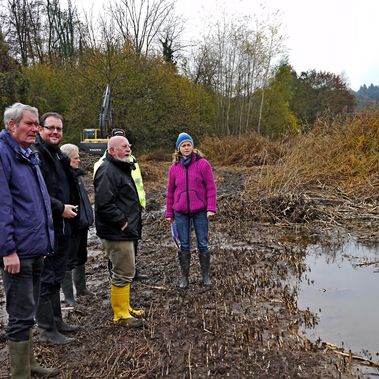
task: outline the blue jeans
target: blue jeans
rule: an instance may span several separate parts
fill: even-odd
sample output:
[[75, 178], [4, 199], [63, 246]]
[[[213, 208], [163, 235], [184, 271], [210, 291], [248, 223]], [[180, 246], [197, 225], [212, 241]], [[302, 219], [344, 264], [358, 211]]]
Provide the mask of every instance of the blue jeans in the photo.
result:
[[25, 341], [29, 340], [29, 332], [35, 323], [35, 317], [40, 291], [40, 278], [43, 265], [43, 258], [41, 257], [26, 259], [20, 259], [20, 272], [16, 274], [11, 274], [4, 271], [2, 266], [2, 270], [3, 282], [6, 300], [6, 308], [8, 315], [8, 325], [6, 331], [7, 338], [12, 341]]
[[175, 212], [175, 218], [182, 252], [191, 252], [191, 224], [193, 224], [197, 241], [197, 247], [199, 254], [208, 252], [208, 223], [207, 212], [203, 211], [191, 215], [183, 214]]

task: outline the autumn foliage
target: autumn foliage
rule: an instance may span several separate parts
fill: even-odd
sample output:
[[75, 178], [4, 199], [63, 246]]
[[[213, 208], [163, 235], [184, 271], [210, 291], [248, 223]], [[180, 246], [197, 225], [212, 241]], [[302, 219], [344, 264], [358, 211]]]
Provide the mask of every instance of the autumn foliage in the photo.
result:
[[253, 133], [243, 138], [206, 139], [201, 147], [214, 163], [221, 165], [238, 165], [243, 166], [262, 165], [258, 179], [255, 174], [247, 183], [246, 190], [251, 194], [268, 196], [279, 193], [299, 193], [316, 189], [335, 190], [342, 191], [350, 196], [379, 197], [379, 110], [367, 110], [343, 120], [337, 118], [333, 121], [318, 118], [312, 130], [285, 140], [273, 142]]

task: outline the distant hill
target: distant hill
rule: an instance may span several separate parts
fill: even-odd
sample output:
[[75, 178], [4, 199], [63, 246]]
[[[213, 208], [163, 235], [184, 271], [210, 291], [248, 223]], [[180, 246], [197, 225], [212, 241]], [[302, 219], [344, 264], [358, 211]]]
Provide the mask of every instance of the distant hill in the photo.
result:
[[368, 86], [364, 84], [364, 85], [360, 87], [358, 91], [353, 91], [357, 101], [357, 108], [358, 110], [363, 108], [369, 105], [376, 107], [379, 107], [379, 86], [378, 86], [371, 84]]

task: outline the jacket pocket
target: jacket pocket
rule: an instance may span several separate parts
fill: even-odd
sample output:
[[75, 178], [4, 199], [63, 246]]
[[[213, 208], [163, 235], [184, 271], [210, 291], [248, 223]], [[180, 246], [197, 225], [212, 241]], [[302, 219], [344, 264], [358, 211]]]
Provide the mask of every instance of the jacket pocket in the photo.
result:
[[187, 192], [186, 191], [182, 191], [184, 192], [181, 192], [175, 201], [173, 207], [174, 211], [181, 213], [185, 213], [189, 211], [188, 206]]
[[190, 191], [190, 198], [193, 199], [194, 205], [198, 208], [203, 209], [201, 208], [206, 208], [206, 203], [204, 201], [199, 195], [197, 191]]
[[[193, 213], [206, 209], [206, 204], [203, 199], [199, 196], [197, 192], [193, 190], [189, 190], [188, 193], [184, 191], [180, 194], [178, 199], [176, 203], [174, 203], [174, 211], [181, 213]], [[189, 205], [188, 203], [189, 200]]]

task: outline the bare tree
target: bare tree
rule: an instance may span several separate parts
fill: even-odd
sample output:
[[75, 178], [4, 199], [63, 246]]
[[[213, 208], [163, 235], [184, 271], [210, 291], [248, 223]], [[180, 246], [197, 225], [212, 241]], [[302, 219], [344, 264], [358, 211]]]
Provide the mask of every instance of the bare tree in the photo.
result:
[[192, 62], [186, 61], [184, 67], [187, 74], [196, 82], [202, 83], [206, 82], [214, 92], [217, 100], [217, 130], [222, 135], [236, 134], [241, 135], [253, 127], [260, 130], [260, 120], [256, 126], [252, 124], [252, 112], [262, 114], [264, 94], [261, 101], [259, 110], [255, 106], [254, 95], [257, 89], [265, 86], [270, 74], [273, 60], [280, 53], [282, 41], [278, 26], [256, 22], [252, 29], [250, 17], [237, 20], [217, 22], [216, 26], [200, 45], [194, 53]]
[[217, 71], [217, 61], [210, 46], [202, 42], [197, 49], [191, 53], [192, 59], [187, 58], [189, 57], [184, 57], [182, 61], [182, 70], [184, 74], [188, 77], [196, 84], [202, 85], [210, 89], [215, 87]]
[[7, 9], [2, 11], [1, 19], [6, 21], [1, 25], [5, 37], [11, 49], [11, 54], [21, 62], [25, 66], [29, 64], [51, 62], [73, 57], [76, 55], [78, 48], [78, 36], [83, 35], [77, 32], [82, 25], [78, 17], [76, 9], [69, 0], [67, 9], [62, 8], [60, 4], [60, 0], [7, 0]]
[[111, 14], [116, 23], [118, 31], [124, 40], [131, 43], [137, 55], [142, 54], [146, 56], [151, 52], [152, 46], [159, 36], [159, 33], [163, 31], [166, 22], [173, 13], [175, 5], [175, 0], [120, 0], [119, 3], [110, 6]]
[[274, 25], [270, 25], [268, 28], [267, 42], [266, 49], [264, 56], [264, 74], [262, 78], [261, 89], [262, 87], [258, 123], [257, 128], [257, 132], [260, 133], [261, 131], [261, 125], [263, 108], [264, 100], [265, 88], [267, 84], [270, 70], [272, 61], [274, 57], [278, 54], [282, 52], [282, 36], [280, 35], [278, 27]]
[[22, 64], [25, 66], [28, 64], [28, 46], [31, 46], [28, 42], [30, 36], [29, 31], [29, 14], [28, 10], [29, 4], [27, 0], [8, 0], [8, 4], [9, 16], [8, 24], [7, 39], [12, 49], [11, 51], [15, 56], [20, 58]]
[[57, 56], [61, 58], [67, 58], [75, 56], [76, 45], [75, 29], [78, 22], [76, 9], [69, 0], [67, 9], [62, 9], [59, 0], [47, 0], [46, 10], [48, 22], [48, 54], [51, 60], [53, 60], [53, 56]]
[[181, 41], [181, 36], [183, 32], [184, 28], [184, 24], [182, 19], [171, 14], [166, 20], [163, 26], [163, 30], [158, 33], [158, 37], [161, 44], [163, 57], [166, 62], [176, 64], [176, 57], [184, 47]]

